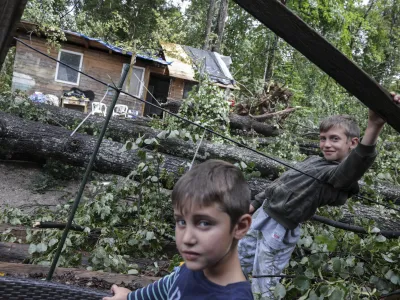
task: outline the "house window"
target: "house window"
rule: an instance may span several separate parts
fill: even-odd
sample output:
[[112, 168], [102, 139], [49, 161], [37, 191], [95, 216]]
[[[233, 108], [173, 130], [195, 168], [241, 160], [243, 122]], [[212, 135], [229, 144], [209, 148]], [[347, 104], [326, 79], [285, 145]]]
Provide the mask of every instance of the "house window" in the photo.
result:
[[190, 92], [199, 84], [195, 82], [185, 81], [184, 85], [183, 98], [184, 99], [186, 99], [188, 96], [189, 92]]
[[122, 89], [126, 92], [130, 94], [140, 98], [142, 96], [142, 92], [144, 83], [144, 78], [145, 68], [139, 67], [133, 67], [132, 69], [132, 73], [129, 82], [129, 84], [123, 84], [126, 86]]
[[[69, 84], [74, 85], [79, 85], [80, 73], [57, 62], [56, 72], [56, 76], [55, 81]], [[58, 57], [58, 60], [76, 69], [81, 70], [83, 59], [83, 54], [81, 53], [65, 50], [60, 50]]]

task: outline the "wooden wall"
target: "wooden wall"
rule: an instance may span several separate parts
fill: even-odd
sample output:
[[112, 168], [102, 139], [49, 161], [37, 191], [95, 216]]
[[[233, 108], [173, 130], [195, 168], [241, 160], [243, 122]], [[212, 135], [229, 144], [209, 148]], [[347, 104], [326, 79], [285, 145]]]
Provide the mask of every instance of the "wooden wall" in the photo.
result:
[[183, 95], [185, 79], [176, 78], [172, 78], [169, 90], [169, 94], [168, 97], [173, 99], [178, 100], [183, 99]]
[[[95, 94], [95, 101], [99, 101], [104, 97], [107, 87], [81, 74], [78, 86], [55, 81], [55, 76], [57, 63], [54, 61], [17, 42], [14, 67], [13, 90], [17, 89], [24, 90], [29, 95], [36, 91], [46, 94], [52, 94], [61, 97], [63, 90], [69, 90], [73, 87], [77, 87], [82, 90], [92, 90]], [[130, 63], [130, 57], [82, 47], [69, 44], [62, 44], [61, 49], [82, 53], [83, 55], [82, 71], [102, 81], [110, 84], [118, 82], [121, 74], [123, 63]], [[138, 59], [135, 65], [145, 68], [144, 82], [146, 88], [148, 85], [151, 72], [166, 75], [167, 69], [166, 67], [159, 68], [142, 60]], [[30, 41], [25, 39], [31, 46], [55, 58], [58, 58], [58, 51], [52, 49], [49, 54], [45, 40], [32, 36]], [[119, 95], [118, 104], [126, 104], [131, 109], [136, 109], [142, 114], [144, 107], [143, 103], [125, 95]], [[107, 104], [111, 103], [113, 90], [110, 90], [104, 101]], [[144, 87], [141, 99], [145, 99], [147, 92]], [[19, 38], [24, 39], [21, 35]]]

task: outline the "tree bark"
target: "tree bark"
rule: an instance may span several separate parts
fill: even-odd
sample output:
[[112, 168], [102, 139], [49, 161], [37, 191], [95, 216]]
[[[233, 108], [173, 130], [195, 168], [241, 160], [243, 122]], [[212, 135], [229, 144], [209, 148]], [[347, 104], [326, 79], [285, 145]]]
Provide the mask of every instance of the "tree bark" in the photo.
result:
[[[82, 139], [89, 139], [92, 144], [96, 139], [89, 136], [78, 134], [70, 138], [70, 131], [62, 128], [25, 120], [0, 112], [0, 124], [6, 124], [9, 119], [11, 124], [7, 125], [15, 137], [6, 137], [0, 128], [0, 155], [3, 150], [7, 155], [11, 153], [14, 159], [26, 158], [30, 160], [42, 161], [48, 158], [47, 153], [48, 149], [37, 153], [24, 145], [33, 149], [46, 147], [47, 139], [61, 140], [56, 135], [63, 135], [65, 141], [71, 142]], [[254, 169], [260, 172], [262, 176], [272, 180], [276, 179], [284, 168], [278, 163], [254, 152], [246, 149], [230, 145], [216, 144], [203, 140], [196, 157], [196, 161], [204, 161], [211, 158], [220, 159], [234, 163], [242, 161], [248, 165], [255, 164]], [[110, 160], [99, 157], [94, 170], [105, 173], [111, 173], [125, 176], [135, 167], [138, 158], [130, 159], [130, 151], [121, 153], [117, 150], [122, 148], [122, 144], [105, 140], [102, 147], [106, 147], [106, 152], [110, 154]], [[198, 145], [181, 139], [169, 138], [159, 140], [159, 152], [166, 154], [166, 164], [171, 166], [170, 172], [176, 173], [179, 168], [186, 165], [192, 160]], [[161, 132], [149, 127], [138, 125], [144, 120], [111, 119], [105, 136], [111, 137], [116, 141], [132, 140], [140, 135], [146, 138], [155, 138]], [[82, 112], [51, 106], [43, 106], [46, 110], [51, 122], [66, 127], [74, 128], [85, 116]], [[376, 183], [373, 188], [385, 200], [400, 203], [400, 188], [389, 184]], [[77, 155], [72, 158], [63, 155], [63, 145], [60, 140], [57, 145], [60, 153], [51, 153], [53, 158], [62, 160], [67, 163], [82, 166], [88, 161], [88, 156], [94, 147], [87, 149], [88, 153]], [[93, 131], [99, 131], [104, 121], [103, 117], [90, 116], [85, 124], [89, 134], [93, 134]], [[269, 181], [258, 177], [252, 189], [253, 193], [263, 191]], [[36, 136], [36, 140], [30, 140], [30, 145], [26, 144], [25, 137]], [[21, 129], [13, 129], [13, 123], [22, 127]], [[360, 182], [361, 189], [366, 185]], [[307, 146], [312, 145], [317, 146], [310, 142]], [[58, 128], [63, 133], [58, 133]], [[118, 160], [120, 155], [123, 160]], [[39, 132], [45, 132], [44, 136]], [[272, 137], [269, 142], [273, 143]], [[11, 144], [10, 148], [6, 144]], [[104, 164], [100, 163], [105, 160]]]
[[217, 40], [215, 46], [213, 47], [213, 51], [218, 52], [220, 52], [222, 44], [225, 26], [226, 21], [228, 14], [228, 0], [221, 0], [220, 5], [216, 30], [217, 36]]
[[[23, 156], [26, 155], [38, 160], [52, 158], [68, 164], [82, 167], [87, 165], [98, 138], [78, 133], [70, 138], [71, 131], [58, 127], [22, 119], [17, 117], [0, 112], [0, 152], [3, 151]], [[116, 174], [124, 176], [129, 175], [131, 171], [137, 167], [141, 160], [137, 154], [137, 150], [123, 151], [123, 144], [104, 139], [103, 141], [93, 167], [93, 170], [103, 173], [107, 173]], [[180, 158], [168, 155], [164, 155], [164, 161], [160, 167], [166, 169], [171, 172], [174, 176], [179, 177], [181, 168], [185, 168], [188, 161]], [[149, 150], [141, 149], [145, 151]]]
[[205, 35], [205, 39], [203, 47], [203, 50], [209, 50], [210, 46], [210, 35], [213, 21], [215, 10], [216, 4], [216, 0], [210, 0], [209, 8], [208, 10], [206, 28]]
[[[279, 131], [276, 126], [257, 121], [256, 119], [249, 116], [243, 116], [236, 114], [232, 113], [229, 115], [230, 125], [230, 129], [238, 129], [248, 131], [252, 130], [267, 137], [275, 136], [279, 136]], [[181, 101], [173, 101], [161, 104], [162, 107], [169, 109], [173, 109], [178, 110], [181, 104]]]
[[235, 114], [230, 114], [229, 118], [230, 120], [230, 125], [231, 129], [238, 129], [247, 131], [254, 130], [254, 131], [267, 137], [279, 135], [279, 131], [277, 127], [260, 122], [254, 119], [249, 116], [242, 116]]
[[272, 43], [269, 43], [268, 55], [267, 56], [266, 65], [264, 75], [264, 83], [265, 81], [268, 85], [273, 75], [273, 70], [275, 58], [275, 53], [278, 45], [279, 37], [275, 34], [274, 33]]

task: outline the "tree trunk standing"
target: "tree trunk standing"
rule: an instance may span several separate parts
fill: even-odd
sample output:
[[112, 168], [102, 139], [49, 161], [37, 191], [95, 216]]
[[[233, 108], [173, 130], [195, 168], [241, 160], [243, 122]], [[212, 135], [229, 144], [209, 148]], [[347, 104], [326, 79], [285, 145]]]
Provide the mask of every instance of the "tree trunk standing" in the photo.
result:
[[266, 65], [264, 75], [264, 83], [269, 84], [273, 74], [273, 70], [275, 59], [275, 53], [277, 49], [279, 38], [276, 34], [273, 34], [273, 38], [272, 43], [268, 43], [269, 49], [268, 47], [268, 52], [266, 61]]
[[[275, 61], [275, 55], [278, 45], [279, 39], [278, 35], [274, 34], [273, 35], [272, 43], [269, 43], [268, 55], [267, 56], [266, 65], [264, 75], [264, 83], [269, 84], [272, 78], [274, 65]], [[281, 0], [282, 4], [286, 5], [286, 0]]]
[[207, 21], [206, 25], [205, 38], [204, 43], [203, 50], [209, 50], [210, 48], [210, 36], [213, 20], [215, 12], [216, 4], [216, 0], [210, 0], [210, 3], [207, 16]]
[[225, 25], [228, 15], [228, 0], [221, 0], [220, 5], [216, 30], [217, 36], [217, 40], [215, 46], [213, 47], [213, 51], [218, 52], [220, 52], [224, 33]]

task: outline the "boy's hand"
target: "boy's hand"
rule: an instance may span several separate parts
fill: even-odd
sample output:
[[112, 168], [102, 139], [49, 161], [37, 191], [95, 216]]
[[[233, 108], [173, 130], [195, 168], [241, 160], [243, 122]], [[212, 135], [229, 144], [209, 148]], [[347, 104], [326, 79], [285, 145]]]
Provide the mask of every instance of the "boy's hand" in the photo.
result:
[[394, 99], [395, 104], [400, 105], [400, 94], [397, 94], [394, 92], [389, 93], [393, 96], [393, 101]]
[[[373, 111], [369, 109], [369, 114], [368, 125], [366, 129], [365, 133], [361, 142], [361, 144], [368, 145], [375, 145], [377, 141], [379, 135], [386, 121], [379, 116]], [[400, 104], [400, 95], [393, 92], [389, 93], [392, 95], [394, 103], [398, 105]]]
[[132, 291], [130, 290], [122, 287], [118, 287], [118, 286], [114, 284], [111, 288], [111, 290], [114, 295], [115, 296], [109, 297], [105, 297], [101, 300], [127, 300], [128, 296], [128, 294]]

